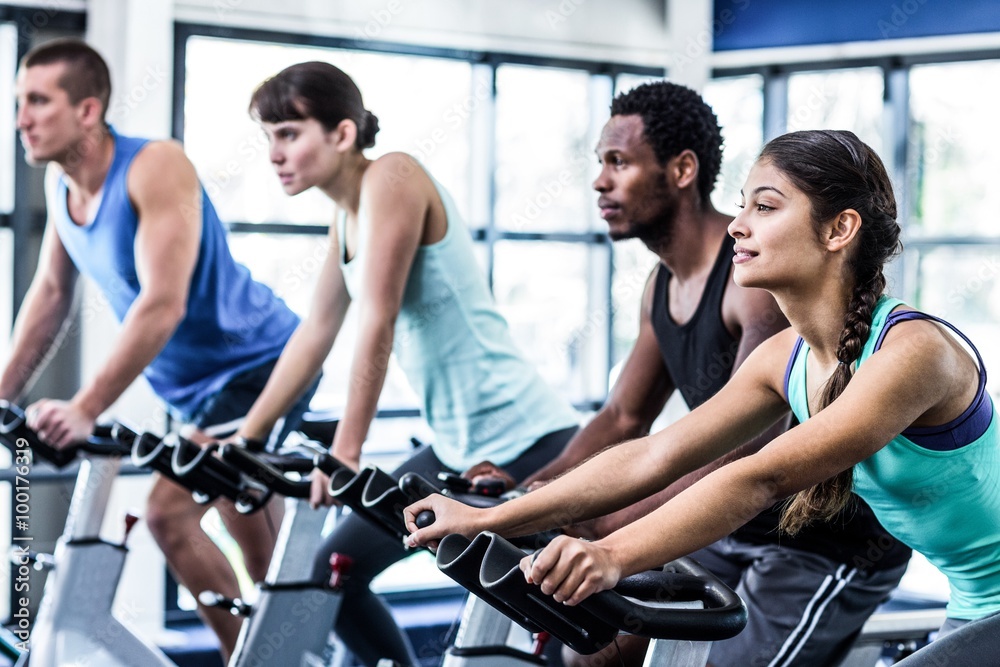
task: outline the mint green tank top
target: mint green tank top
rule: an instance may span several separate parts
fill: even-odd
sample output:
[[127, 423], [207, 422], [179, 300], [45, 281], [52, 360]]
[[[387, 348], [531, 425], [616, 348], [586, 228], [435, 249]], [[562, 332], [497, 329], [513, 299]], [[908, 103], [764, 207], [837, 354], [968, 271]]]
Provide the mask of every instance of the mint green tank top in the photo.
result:
[[[486, 459], [501, 466], [513, 461], [546, 434], [578, 425], [579, 415], [547, 385], [516, 348], [504, 318], [497, 311], [480, 266], [475, 258], [472, 240], [449, 193], [437, 181], [433, 181], [446, 211], [447, 229], [444, 237], [434, 244], [419, 247], [408, 276], [395, 329], [393, 353], [421, 402], [422, 413], [435, 434], [434, 452], [445, 465], [461, 471]], [[347, 263], [343, 249], [339, 260], [348, 290], [353, 299], [361, 293], [362, 261], [370, 235], [365, 231], [369, 224], [364, 207], [359, 212], [359, 242], [354, 257]], [[346, 213], [341, 212], [336, 222], [341, 248], [345, 248]]]
[[[969, 410], [951, 423], [931, 429], [908, 429], [854, 468], [854, 491], [870, 505], [882, 525], [893, 535], [922, 554], [949, 578], [950, 590], [947, 616], [959, 619], [977, 619], [1000, 611], [1000, 431], [995, 408], [985, 388], [985, 370], [981, 368], [980, 392]], [[806, 360], [809, 350], [804, 342], [796, 344], [786, 378], [786, 395], [795, 416], [802, 422], [809, 417], [806, 388]], [[885, 333], [894, 323], [888, 315], [903, 302], [883, 296], [877, 305], [870, 334], [857, 364], [861, 365], [878, 350]], [[937, 320], [921, 313], [918, 317]]]

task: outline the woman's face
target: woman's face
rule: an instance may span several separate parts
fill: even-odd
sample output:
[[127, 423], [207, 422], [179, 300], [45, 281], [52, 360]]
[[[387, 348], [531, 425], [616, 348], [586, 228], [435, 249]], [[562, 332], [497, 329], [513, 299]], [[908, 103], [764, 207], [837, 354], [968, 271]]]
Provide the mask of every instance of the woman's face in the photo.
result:
[[734, 281], [742, 287], [779, 288], [792, 285], [816, 276], [819, 265], [824, 259], [825, 247], [821, 244], [811, 216], [811, 205], [808, 197], [765, 158], [757, 162], [750, 171], [742, 191], [743, 199], [740, 212], [729, 226], [729, 233], [736, 239], [734, 261]]
[[335, 131], [327, 131], [320, 122], [312, 118], [301, 120], [292, 120], [273, 123], [261, 122], [269, 143], [269, 158], [287, 195], [296, 195], [314, 186], [326, 184], [334, 177], [340, 157], [335, 145]]

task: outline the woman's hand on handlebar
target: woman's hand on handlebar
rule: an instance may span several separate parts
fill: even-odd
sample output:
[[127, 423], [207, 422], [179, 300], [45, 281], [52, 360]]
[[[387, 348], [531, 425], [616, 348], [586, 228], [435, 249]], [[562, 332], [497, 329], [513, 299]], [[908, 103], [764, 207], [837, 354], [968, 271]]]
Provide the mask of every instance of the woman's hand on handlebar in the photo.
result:
[[[406, 528], [411, 534], [405, 542], [411, 547], [424, 546], [434, 550], [442, 538], [449, 534], [458, 533], [472, 538], [485, 528], [480, 520], [486, 510], [474, 508], [462, 503], [435, 493], [416, 502], [404, 509], [404, 517]], [[427, 510], [434, 512], [434, 522], [425, 528], [418, 528], [416, 521], [417, 516]]]
[[64, 449], [75, 443], [84, 442], [94, 431], [96, 418], [90, 416], [72, 402], [50, 399], [42, 399], [28, 406], [25, 412], [27, 426], [36, 432], [40, 439], [58, 449]]
[[609, 549], [598, 542], [591, 542], [560, 535], [542, 549], [521, 559], [520, 567], [528, 582], [538, 584], [543, 593], [553, 596], [556, 601], [569, 605], [575, 605], [595, 593], [614, 587], [622, 576], [621, 569], [616, 563]]
[[330, 477], [323, 472], [318, 468], [314, 468], [310, 474], [311, 486], [309, 502], [310, 506], [315, 509], [321, 506], [331, 506], [335, 503], [334, 498], [328, 493]]

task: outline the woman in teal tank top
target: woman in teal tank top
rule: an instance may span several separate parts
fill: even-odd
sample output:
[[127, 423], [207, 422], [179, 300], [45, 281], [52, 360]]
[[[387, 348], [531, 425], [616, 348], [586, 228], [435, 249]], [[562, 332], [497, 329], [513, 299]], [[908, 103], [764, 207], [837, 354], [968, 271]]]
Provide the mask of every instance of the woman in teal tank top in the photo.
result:
[[[801, 423], [756, 453], [733, 462], [700, 480], [655, 512], [594, 543], [562, 537], [521, 564], [527, 579], [569, 605], [614, 585], [621, 577], [652, 568], [715, 542], [777, 501], [790, 498], [781, 524], [791, 534], [810, 521], [827, 519], [844, 507], [853, 489], [870, 504], [887, 529], [925, 555], [948, 576], [952, 591], [945, 631], [961, 628], [899, 664], [994, 665], [1000, 646], [1000, 583], [1000, 437], [994, 405], [985, 389], [985, 369], [945, 324], [884, 296], [883, 265], [900, 250], [892, 185], [880, 158], [850, 131], [809, 131], [786, 134], [765, 146], [744, 185], [742, 211], [728, 228], [735, 240], [733, 278], [742, 287], [764, 288], [772, 293], [793, 327], [759, 345], [721, 392], [664, 431], [610, 449], [542, 489], [492, 509], [476, 510], [443, 498], [428, 498], [407, 509], [412, 544], [431, 544], [450, 532], [472, 535], [486, 529], [509, 535], [528, 534], [621, 508], [739, 446], [792, 410]], [[436, 513], [434, 525], [417, 531], [412, 518], [427, 508]]]
[[[506, 322], [495, 308], [484, 276], [475, 259], [470, 237], [449, 194], [410, 155], [393, 152], [371, 161], [362, 151], [374, 145], [379, 122], [363, 105], [361, 93], [349, 76], [329, 63], [309, 62], [291, 66], [260, 85], [251, 98], [250, 111], [268, 136], [271, 161], [288, 196], [316, 187], [335, 203], [339, 212], [330, 229], [328, 253], [314, 293], [311, 309], [288, 343], [264, 391], [247, 416], [239, 435], [258, 438], [317, 376], [353, 301], [359, 310], [358, 339], [350, 372], [347, 399], [331, 452], [339, 461], [356, 468], [383, 384], [389, 356], [392, 351], [421, 402], [422, 412], [434, 433], [434, 444], [416, 453], [393, 472], [398, 476], [411, 471], [430, 477], [443, 470], [459, 472], [487, 458], [507, 469], [519, 482], [556, 457], [575, 430], [579, 419], [567, 401], [550, 389], [515, 347]], [[316, 557], [317, 574], [329, 573], [329, 555], [334, 552], [353, 558], [335, 631], [356, 657], [369, 666], [385, 657], [399, 664], [419, 664], [414, 651], [382, 601], [369, 590], [369, 581], [384, 569], [409, 554], [401, 544], [355, 514], [339, 522]], [[331, 504], [326, 476], [314, 470], [312, 504]]]

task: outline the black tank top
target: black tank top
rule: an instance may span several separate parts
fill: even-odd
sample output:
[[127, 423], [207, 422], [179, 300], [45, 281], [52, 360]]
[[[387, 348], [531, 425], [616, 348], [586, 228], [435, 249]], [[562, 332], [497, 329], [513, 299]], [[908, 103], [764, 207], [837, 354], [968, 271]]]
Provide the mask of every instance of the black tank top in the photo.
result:
[[731, 375], [740, 341], [729, 333], [722, 319], [722, 302], [732, 263], [735, 239], [727, 236], [713, 265], [702, 296], [690, 320], [683, 324], [676, 324], [670, 316], [668, 286], [673, 273], [662, 263], [655, 280], [651, 320], [661, 354], [677, 389], [691, 410], [700, 405], [722, 388]]
[[[732, 374], [740, 341], [730, 334], [723, 321], [722, 304], [731, 269], [735, 239], [727, 236], [713, 266], [700, 301], [689, 321], [678, 326], [669, 315], [669, 282], [672, 274], [664, 264], [660, 265], [654, 285], [651, 321], [664, 363], [675, 385], [691, 410], [700, 405], [722, 388]], [[784, 502], [776, 504], [734, 532], [735, 538], [756, 544], [777, 544], [819, 554], [864, 570], [888, 569], [906, 563], [910, 558], [911, 550], [886, 532], [865, 502], [855, 495], [851, 504], [829, 522], [814, 522], [793, 536], [778, 532], [778, 523]]]

